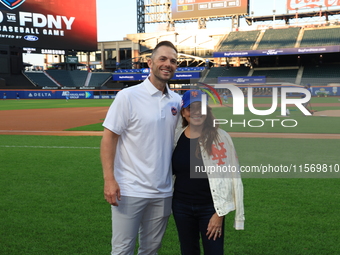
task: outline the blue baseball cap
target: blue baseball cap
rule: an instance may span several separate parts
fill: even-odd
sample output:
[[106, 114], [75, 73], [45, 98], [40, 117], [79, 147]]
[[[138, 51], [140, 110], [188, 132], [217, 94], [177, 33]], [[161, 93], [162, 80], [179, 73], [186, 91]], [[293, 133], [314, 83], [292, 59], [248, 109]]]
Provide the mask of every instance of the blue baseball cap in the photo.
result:
[[196, 102], [201, 102], [202, 100], [202, 96], [204, 93], [200, 90], [189, 90], [185, 92], [182, 97], [182, 108], [187, 108], [191, 103]]

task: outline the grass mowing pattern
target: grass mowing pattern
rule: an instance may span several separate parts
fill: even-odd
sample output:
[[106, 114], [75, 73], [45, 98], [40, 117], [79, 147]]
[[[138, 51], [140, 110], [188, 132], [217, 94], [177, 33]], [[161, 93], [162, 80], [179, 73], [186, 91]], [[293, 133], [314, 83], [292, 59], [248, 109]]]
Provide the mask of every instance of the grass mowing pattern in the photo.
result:
[[[304, 116], [299, 109], [290, 107], [291, 116], [287, 117], [277, 117], [281, 115], [279, 106], [276, 112], [269, 116], [258, 116], [253, 114], [245, 107], [245, 116], [232, 116], [232, 107], [225, 107], [221, 108], [214, 108], [213, 110], [214, 114], [217, 119], [227, 119], [229, 123], [221, 125], [221, 128], [229, 132], [264, 132], [287, 133], [339, 133], [340, 121], [340, 117], [328, 117]], [[32, 99], [30, 100], [0, 100], [0, 110], [29, 109], [54, 108], [85, 107], [109, 107], [112, 102], [111, 99], [90, 100], [82, 99], [66, 101], [62, 99], [54, 99], [46, 100]], [[320, 111], [332, 109], [339, 109], [339, 107], [333, 107], [327, 106], [323, 107], [317, 106], [313, 106], [314, 103], [339, 103], [338, 97], [319, 98], [315, 97], [311, 100], [312, 109]], [[75, 131], [103, 131], [102, 123], [85, 126], [68, 129], [66, 130]], [[284, 119], [295, 119], [298, 123], [297, 127], [283, 127], [281, 123]], [[272, 103], [272, 99], [269, 97], [254, 97], [254, 104]], [[252, 121], [249, 126], [248, 121], [252, 119], [261, 119], [265, 124], [261, 127], [250, 127], [250, 125], [256, 126], [260, 126], [262, 122], [256, 121]], [[294, 125], [294, 122], [285, 122], [284, 125]], [[245, 124], [235, 124], [231, 125], [231, 118], [233, 123], [243, 123], [245, 119]], [[270, 108], [257, 107], [258, 110], [268, 109]], [[270, 121], [266, 121], [266, 119], [276, 119], [273, 123]], [[232, 98], [230, 98], [228, 103], [232, 104]], [[278, 103], [280, 107], [280, 99]]]
[[68, 101], [61, 99], [22, 99], [18, 100], [0, 100], [0, 110], [13, 110], [32, 109], [36, 109], [59, 108], [63, 108], [84, 107], [109, 107], [113, 100], [111, 99], [102, 99], [98, 100], [94, 99], [72, 99]]
[[[108, 107], [112, 103], [113, 99], [72, 99], [68, 101], [61, 99], [22, 99], [18, 100], [12, 99], [14, 100], [0, 100], [0, 110], [7, 110], [30, 109], [60, 108], [77, 107]], [[320, 97], [313, 97], [311, 100], [311, 105], [313, 109], [320, 111], [325, 107], [316, 106], [313, 104], [318, 103], [340, 103], [340, 97], [326, 97], [328, 98]], [[253, 104], [272, 104], [272, 97], [254, 97], [253, 100]], [[233, 99], [229, 97], [228, 105], [233, 103]], [[299, 111], [296, 107], [289, 107], [287, 108]], [[278, 108], [281, 106], [280, 99], [278, 101]], [[247, 98], [245, 98], [244, 102], [247, 103]]]
[[[292, 111], [290, 116], [284, 117], [279, 117], [280, 113], [278, 109], [274, 114], [267, 116], [258, 116], [246, 111], [244, 116], [232, 116], [232, 108], [224, 108], [213, 108], [215, 119], [227, 120], [227, 124], [221, 124], [220, 127], [228, 132], [237, 132], [282, 133], [315, 133], [336, 134], [340, 133], [340, 117], [304, 116], [300, 111]], [[66, 129], [69, 131], [103, 131], [102, 123], [93, 124], [74, 128]], [[281, 122], [287, 119], [294, 119], [297, 123], [291, 121]], [[255, 121], [248, 122], [253, 119], [257, 119]], [[296, 126], [294, 127], [283, 127], [285, 126]], [[250, 127], [252, 126], [262, 126], [260, 127]], [[263, 120], [262, 124], [259, 120]], [[331, 107], [327, 107], [328, 110]]]
[[[340, 133], [339, 129], [340, 125], [340, 117], [334, 117], [310, 116], [304, 116], [300, 110], [295, 107], [287, 107], [290, 111], [290, 116], [285, 117], [281, 117], [280, 100], [279, 101], [279, 106], [274, 113], [268, 116], [260, 116], [252, 114], [246, 107], [244, 116], [232, 116], [232, 107], [214, 108], [212, 109], [216, 119], [227, 119], [229, 123], [221, 125], [221, 128], [229, 132], [255, 132], [278, 133], [323, 133], [336, 134]], [[313, 110], [321, 111], [328, 110], [339, 110], [339, 107], [323, 106], [313, 106], [314, 103], [338, 103], [339, 101], [337, 97], [323, 98], [312, 98], [311, 104]], [[73, 128], [67, 130], [74, 131], [103, 131], [102, 123], [85, 126]], [[254, 98], [254, 104], [272, 103], [270, 98]], [[295, 119], [298, 125], [294, 127], [284, 127], [284, 125], [289, 126], [294, 126], [296, 122], [288, 121], [283, 121], [286, 119]], [[264, 125], [259, 121], [247, 122], [252, 119], [263, 120]], [[270, 108], [256, 107], [256, 109], [261, 110], [269, 109]], [[246, 123], [244, 124], [230, 124], [235, 123]], [[274, 121], [268, 121], [268, 119], [274, 119]], [[232, 99], [228, 101], [232, 104]], [[250, 127], [252, 126], [262, 126], [260, 127]]]
[[[0, 254], [110, 254], [111, 225], [110, 208], [104, 200], [102, 192], [102, 173], [99, 157], [100, 137], [10, 136], [0, 136], [1, 169], [0, 190], [1, 194], [0, 211], [0, 241]], [[235, 231], [232, 227], [234, 212], [226, 216], [226, 235], [225, 254], [337, 254], [340, 249], [338, 230], [340, 199], [338, 191], [339, 179], [282, 179], [244, 178], [245, 195], [246, 231]], [[338, 141], [322, 140], [244, 138], [233, 138], [242, 165], [278, 164], [323, 163], [338, 163]], [[6, 100], [0, 102], [0, 110], [72, 107], [108, 107], [112, 100], [43, 100]], [[332, 133], [339, 125], [338, 118], [305, 117], [298, 111], [290, 111], [299, 122], [302, 132], [319, 133]], [[176, 228], [171, 216], [159, 254], [180, 255]], [[337, 98], [313, 98], [311, 102], [322, 103], [337, 102]], [[102, 130], [101, 123], [80, 128], [80, 130]], [[253, 103], [271, 103], [271, 98], [255, 98]], [[223, 109], [222, 113], [215, 112], [228, 120], [231, 115]], [[331, 107], [320, 107], [315, 110], [335, 109]], [[247, 114], [244, 118], [255, 118]], [[237, 131], [226, 128], [227, 131]]]
[[[8, 255], [17, 254], [53, 254], [57, 255], [84, 254], [110, 254], [111, 214], [109, 205], [104, 201], [102, 174], [99, 156], [100, 137], [13, 136], [0, 135], [1, 170], [0, 187], [1, 200], [0, 205], [0, 254]], [[340, 209], [339, 179], [312, 179], [244, 178], [246, 224], [244, 231], [237, 231], [233, 229], [234, 212], [226, 216], [225, 254], [338, 254], [340, 247], [339, 233]], [[233, 138], [242, 165], [266, 163], [281, 164], [299, 161], [306, 163], [339, 162], [337, 155], [338, 141], [324, 140], [245, 138]], [[178, 239], [173, 219], [171, 216], [159, 255], [180, 255]]]
[[[213, 111], [215, 119], [223, 119], [220, 123], [224, 123], [227, 119], [227, 124], [221, 124], [220, 127], [228, 132], [249, 132], [282, 133], [330, 133], [335, 134], [340, 133], [340, 117], [305, 116], [299, 111], [291, 111], [290, 116], [282, 117], [279, 109], [271, 115], [265, 116], [261, 116], [255, 115], [248, 111], [245, 111], [245, 115], [232, 115], [232, 108], [214, 108]], [[291, 127], [284, 127], [286, 126], [293, 126]], [[288, 120], [292, 119], [296, 121]]]

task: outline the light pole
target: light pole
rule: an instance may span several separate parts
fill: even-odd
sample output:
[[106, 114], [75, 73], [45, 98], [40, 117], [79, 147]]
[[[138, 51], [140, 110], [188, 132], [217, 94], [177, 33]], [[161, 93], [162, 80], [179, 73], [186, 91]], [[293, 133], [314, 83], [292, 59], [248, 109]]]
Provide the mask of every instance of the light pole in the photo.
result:
[[319, 8], [320, 8], [320, 12], [319, 17], [320, 15], [320, 21], [322, 18], [322, 5], [320, 5]]
[[296, 19], [296, 23], [298, 23], [298, 8], [295, 8], [296, 12], [295, 19]]

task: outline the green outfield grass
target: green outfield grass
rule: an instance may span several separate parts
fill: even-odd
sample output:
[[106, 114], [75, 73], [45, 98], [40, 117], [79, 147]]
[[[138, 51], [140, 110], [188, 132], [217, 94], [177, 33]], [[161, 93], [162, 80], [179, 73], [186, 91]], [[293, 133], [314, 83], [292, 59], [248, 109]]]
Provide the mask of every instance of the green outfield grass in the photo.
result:
[[[263, 132], [286, 133], [340, 133], [340, 117], [328, 117], [306, 116], [296, 107], [288, 107], [291, 113], [289, 117], [282, 117], [279, 106], [274, 113], [268, 116], [258, 116], [251, 113], [246, 107], [244, 116], [233, 115], [232, 107], [221, 107], [213, 109], [214, 114], [217, 119], [227, 120], [229, 122], [220, 126], [223, 129], [229, 132]], [[37, 100], [0, 100], [0, 110], [32, 109], [51, 108], [93, 107], [109, 107], [113, 100], [109, 99], [87, 100], [70, 100], [67, 102], [64, 100]], [[311, 101], [312, 109], [317, 111], [332, 110], [339, 110], [339, 107], [324, 106], [313, 106], [313, 104], [320, 103], [338, 103], [338, 97], [313, 97]], [[102, 122], [98, 122], [100, 123], [68, 129], [72, 131], [103, 131]], [[265, 97], [254, 97], [254, 104], [271, 104], [271, 98]], [[264, 110], [270, 108], [257, 107], [258, 110]], [[285, 121], [285, 119], [293, 119], [297, 122], [289, 121]], [[297, 123], [296, 127], [284, 127], [284, 125], [289, 126], [293, 126]], [[232, 98], [231, 98], [228, 105], [232, 105]], [[249, 121], [254, 119], [263, 121]], [[252, 126], [262, 126], [260, 127], [250, 127]], [[268, 121], [267, 119], [273, 119]]]
[[[113, 100], [111, 99], [72, 99], [68, 101], [61, 99], [39, 99], [3, 100], [0, 99], [0, 110], [8, 110], [31, 109], [54, 108], [82, 107], [103, 107], [110, 106]], [[339, 103], [340, 97], [313, 97], [311, 100], [311, 105], [314, 110], [313, 103]], [[271, 97], [254, 97], [253, 102], [255, 104], [272, 104], [272, 101]], [[230, 96], [229, 99], [228, 104], [232, 104], [233, 100]], [[245, 99], [245, 103], [247, 103], [247, 99]], [[281, 100], [278, 100], [279, 105]]]
[[[222, 119], [219, 123], [223, 123], [219, 126], [228, 132], [251, 132], [296, 133], [340, 133], [340, 117], [305, 116], [299, 109], [294, 109], [290, 108], [290, 115], [282, 118], [280, 108], [272, 114], [267, 116], [260, 116], [252, 114], [249, 110], [245, 110], [245, 115], [232, 115], [232, 108], [224, 108], [214, 108], [213, 111], [216, 119]], [[334, 109], [335, 108], [326, 107], [322, 110]], [[266, 108], [258, 108], [259, 111]]]
[[[0, 189], [1, 194], [0, 209], [0, 223], [2, 227], [0, 231], [0, 254], [109, 254], [111, 231], [110, 208], [103, 199], [102, 188], [102, 174], [99, 157], [100, 137], [10, 136], [0, 135], [1, 168]], [[242, 166], [296, 166], [297, 172], [277, 174], [244, 173], [246, 227], [246, 231], [235, 231], [232, 227], [234, 213], [226, 216], [226, 254], [336, 254], [340, 248], [338, 231], [339, 213], [339, 179], [321, 177], [338, 177], [338, 173], [327, 174], [321, 173], [301, 173], [299, 167], [308, 164], [334, 166], [340, 164], [338, 154], [339, 140], [332, 140], [241, 138], [233, 138]], [[259, 128], [254, 128], [225, 124], [219, 127], [231, 132], [268, 132], [339, 133], [340, 118], [332, 117], [305, 117], [298, 109], [290, 108], [291, 114], [290, 118], [298, 121], [298, 126], [294, 128], [284, 128], [277, 125], [272, 129], [269, 124]], [[0, 110], [78, 107], [109, 107], [112, 100], [29, 100], [0, 100]], [[245, 116], [232, 116], [232, 108], [213, 108], [216, 118], [227, 119], [236, 122], [253, 119], [284, 119], [278, 111], [270, 116], [255, 116], [246, 109]], [[178, 240], [173, 218], [171, 216], [160, 254], [176, 255], [180, 254]], [[338, 102], [338, 98], [312, 98], [313, 110], [339, 109], [335, 107], [313, 107], [313, 103], [331, 103]], [[75, 130], [103, 130], [100, 123], [72, 129]], [[255, 98], [253, 103], [271, 103], [271, 98]], [[318, 178], [302, 178], [300, 177], [320, 177]]]
[[[315, 96], [311, 98], [311, 103], [334, 103], [339, 102], [340, 97], [338, 96], [320, 97], [315, 97]], [[253, 97], [253, 103], [258, 104], [258, 103], [262, 103], [271, 104], [272, 102], [272, 97]], [[233, 98], [232, 97], [228, 97], [228, 103], [232, 103]], [[279, 95], [278, 100], [279, 104], [281, 102], [281, 98]], [[244, 101], [247, 102], [247, 98], [246, 96]], [[222, 97], [221, 99], [223, 99]]]
[[113, 100], [111, 99], [72, 99], [68, 101], [61, 99], [25, 99], [15, 100], [17, 99], [9, 100], [0, 100], [0, 110], [11, 110], [34, 109], [57, 108], [87, 107], [109, 107]]
[[[285, 133], [332, 133], [336, 134], [340, 133], [340, 117], [305, 116], [301, 112], [299, 109], [290, 109], [290, 116], [282, 117], [279, 107], [273, 114], [266, 116], [259, 116], [252, 114], [249, 110], [245, 109], [245, 116], [232, 116], [232, 107], [212, 108], [216, 119], [221, 119], [220, 123], [220, 127], [228, 132], [252, 132]], [[66, 129], [70, 131], [103, 131], [102, 122], [98, 123], [69, 129]], [[326, 110], [335, 110], [340, 108], [332, 107], [320, 107], [317, 109]], [[258, 108], [258, 110], [264, 109], [266, 108]], [[294, 126], [292, 127], [284, 127], [286, 126]], [[253, 126], [260, 126], [258, 127], [251, 127]], [[261, 122], [257, 120], [263, 120]], [[292, 119], [295, 121], [290, 121]]]
[[[103, 195], [103, 185], [99, 154], [100, 137], [13, 136], [0, 134], [1, 175], [0, 182], [1, 199], [0, 204], [0, 253], [5, 255], [22, 254], [34, 255], [43, 254], [69, 255], [74, 254], [110, 254], [111, 214], [109, 205], [105, 201]], [[292, 178], [243, 178], [245, 212], [246, 222], [244, 231], [233, 230], [233, 212], [226, 216], [225, 254], [269, 254], [338, 254], [340, 248], [339, 225], [340, 217], [339, 213], [340, 209], [339, 178], [297, 178], [293, 174]], [[241, 166], [266, 164], [279, 165], [315, 163], [339, 164], [338, 150], [339, 140], [243, 138], [233, 138]], [[173, 219], [171, 216], [159, 255], [180, 255], [179, 244]]]

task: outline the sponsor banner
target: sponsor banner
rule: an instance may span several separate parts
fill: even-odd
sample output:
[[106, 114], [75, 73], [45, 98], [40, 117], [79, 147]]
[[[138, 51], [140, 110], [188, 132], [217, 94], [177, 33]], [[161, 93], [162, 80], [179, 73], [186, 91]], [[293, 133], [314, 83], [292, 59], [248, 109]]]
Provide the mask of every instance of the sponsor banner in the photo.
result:
[[86, 86], [82, 86], [84, 87], [79, 87], [79, 89], [84, 90], [94, 90], [97, 88], [93, 86], [94, 87]]
[[[94, 91], [87, 91], [79, 90], [75, 91], [53, 90], [21, 90], [23, 91], [15, 90], [0, 90], [0, 101], [3, 97], [3, 94], [6, 93], [7, 99], [15, 99], [18, 92], [20, 99], [65, 99], [68, 94], [70, 99], [114, 99], [116, 95], [110, 94], [106, 94], [107, 91], [97, 91], [100, 95], [94, 95]], [[311, 92], [312, 96], [324, 97], [331, 96], [340, 96], [340, 86], [329, 86], [317, 87], [311, 86]], [[250, 86], [253, 87], [263, 88], [268, 87], [273, 87], [271, 86], [267, 86], [264, 84], [260, 86]], [[222, 84], [217, 84], [214, 86], [216, 89], [220, 88], [224, 88]], [[240, 88], [247, 88], [247, 86], [237, 86]]]
[[334, 46], [325, 46], [315, 47], [293, 48], [274, 49], [262, 50], [252, 50], [246, 51], [224, 52], [215, 52], [213, 53], [213, 57], [245, 57], [260, 56], [281, 55], [290, 55], [311, 54], [319, 53], [336, 52], [340, 52], [340, 48], [339, 44]]
[[297, 0], [287, 0], [287, 9], [289, 10], [296, 11], [296, 9], [311, 9], [316, 8], [320, 9], [320, 6], [322, 6], [323, 10], [326, 6], [326, 8], [331, 7], [335, 7], [339, 8], [340, 6], [340, 2], [337, 0], [303, 0], [305, 1]]
[[200, 78], [200, 74], [202, 73], [198, 72], [177, 72], [173, 78], [172, 77], [173, 81], [175, 79], [179, 80], [177, 79], [196, 79]]
[[[143, 74], [139, 73], [137, 74], [113, 74], [112, 79], [115, 81], [140, 81], [145, 80], [148, 76], [148, 74]], [[200, 78], [200, 72], [177, 72], [172, 79], [172, 80], [189, 79], [195, 79]]]
[[238, 84], [252, 84], [257, 83], [255, 84], [262, 83], [266, 83], [266, 77], [264, 76], [243, 76], [241, 77], [218, 77], [218, 83], [221, 84], [227, 83]]
[[6, 93], [7, 97], [7, 99], [16, 99], [17, 94], [19, 94], [20, 99], [66, 99], [66, 95], [67, 96], [71, 99], [92, 99], [93, 97], [93, 91], [73, 91], [47, 90], [32, 90], [28, 91], [1, 91], [0, 93], [2, 99], [3, 93]]
[[97, 33], [96, 10], [96, 0], [89, 0], [81, 2], [78, 0], [56, 0], [50, 1], [16, 0], [0, 0], [0, 44], [22, 47], [33, 49], [38, 48], [46, 49], [46, 44], [51, 49], [58, 49], [93, 50], [97, 50]]
[[139, 81], [146, 79], [148, 76], [148, 74], [143, 74], [137, 73], [139, 74], [114, 74], [112, 75], [112, 79], [115, 81], [136, 81], [141, 80]]
[[333, 86], [335, 87], [326, 86], [328, 87], [311, 87], [311, 92], [312, 96], [324, 97], [333, 96], [339, 96], [340, 94], [340, 85], [339, 87]]
[[115, 99], [116, 96], [114, 95], [94, 95], [94, 97], [92, 98], [97, 99]]
[[66, 86], [60, 88], [63, 90], [73, 90], [78, 88], [76, 87], [64, 87]]
[[44, 86], [43, 88], [42, 86], [42, 89], [51, 90], [51, 89], [53, 90], [57, 90], [60, 88], [58, 86], [52, 87], [48, 86]]
[[92, 91], [58, 91], [58, 95], [61, 92], [61, 98], [66, 98], [67, 95], [70, 99], [88, 99], [93, 98], [93, 93]]

